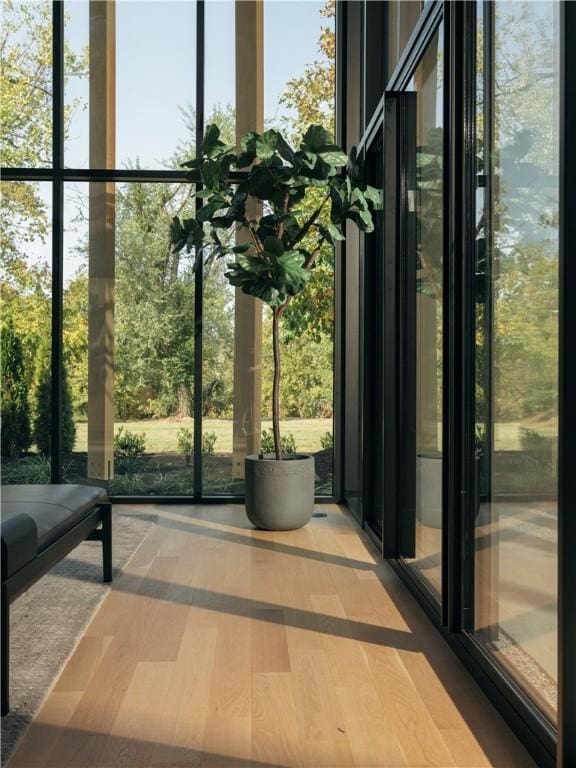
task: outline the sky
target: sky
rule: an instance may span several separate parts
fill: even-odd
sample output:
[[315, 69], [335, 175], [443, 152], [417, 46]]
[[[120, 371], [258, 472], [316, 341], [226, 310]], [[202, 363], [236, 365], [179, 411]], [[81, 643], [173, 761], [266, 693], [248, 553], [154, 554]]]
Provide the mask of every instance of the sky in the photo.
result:
[[[121, 168], [138, 157], [142, 168], [161, 168], [186, 133], [180, 108], [195, 101], [196, 15], [195, 3], [188, 0], [118, 0], [116, 15], [117, 138], [116, 165]], [[302, 73], [306, 65], [318, 58], [318, 40], [321, 27], [331, 22], [318, 13], [325, 3], [315, 1], [264, 0], [265, 88], [265, 119], [270, 120], [286, 112], [277, 102], [288, 80]], [[235, 49], [234, 4], [233, 0], [206, 0], [205, 87], [205, 113], [208, 117], [215, 105], [234, 105], [235, 95], [234, 64]], [[80, 52], [88, 43], [88, 3], [84, 0], [74, 0], [65, 4], [67, 13], [66, 39], [73, 51]], [[68, 167], [86, 167], [88, 162], [88, 114], [86, 110], [77, 113], [71, 128], [66, 161]], [[76, 96], [88, 103], [88, 81], [84, 79], [69, 83], [66, 96], [68, 103]]]
[[[143, 169], [171, 167], [167, 162], [187, 133], [180, 107], [195, 103], [196, 9], [194, 0], [116, 0], [116, 167], [123, 168], [137, 161]], [[318, 43], [321, 28], [333, 22], [319, 14], [325, 3], [314, 0], [264, 0], [264, 59], [265, 121], [277, 120], [288, 112], [278, 101], [289, 79], [303, 74], [305, 67], [319, 58]], [[235, 105], [235, 32], [233, 0], [205, 0], [205, 114], [208, 118], [215, 106]], [[84, 261], [77, 249], [87, 233], [87, 221], [75, 222], [78, 206], [87, 206], [88, 184], [66, 183], [65, 190], [64, 278], [67, 284]], [[89, 148], [89, 129], [87, 108], [76, 110], [65, 146], [65, 164], [72, 168], [88, 168]], [[70, 48], [78, 54], [89, 44], [88, 0], [68, 0], [65, 4], [66, 16], [65, 39]], [[71, 78], [65, 96], [66, 105], [76, 98], [87, 106], [89, 99], [88, 78], [77, 79]], [[29, 243], [28, 250], [33, 259], [46, 260], [47, 243]], [[49, 206], [51, 185], [43, 183], [41, 194]]]

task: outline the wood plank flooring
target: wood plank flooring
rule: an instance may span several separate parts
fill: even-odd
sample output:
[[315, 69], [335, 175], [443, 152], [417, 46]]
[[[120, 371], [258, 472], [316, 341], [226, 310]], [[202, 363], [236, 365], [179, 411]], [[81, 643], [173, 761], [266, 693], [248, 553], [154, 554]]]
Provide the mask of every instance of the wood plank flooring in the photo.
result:
[[316, 519], [299, 531], [276, 533], [256, 531], [247, 524], [241, 507], [158, 507], [159, 519], [107, 596], [10, 762], [10, 768], [138, 768], [178, 766], [212, 768], [279, 766], [354, 768], [479, 767], [526, 768], [533, 762], [394, 574], [348, 516], [334, 505], [326, 508], [329, 517]]

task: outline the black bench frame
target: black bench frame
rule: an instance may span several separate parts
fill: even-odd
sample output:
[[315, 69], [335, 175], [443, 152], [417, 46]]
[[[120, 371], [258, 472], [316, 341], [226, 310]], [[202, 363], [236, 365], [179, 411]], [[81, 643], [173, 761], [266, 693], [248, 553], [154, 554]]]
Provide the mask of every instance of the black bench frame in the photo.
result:
[[103, 582], [112, 582], [112, 507], [110, 502], [100, 502], [75, 525], [45, 549], [38, 553], [36, 557], [9, 577], [1, 581], [1, 716], [9, 712], [9, 647], [10, 635], [9, 620], [10, 604], [29, 588], [79, 544], [87, 540], [101, 541], [103, 546]]

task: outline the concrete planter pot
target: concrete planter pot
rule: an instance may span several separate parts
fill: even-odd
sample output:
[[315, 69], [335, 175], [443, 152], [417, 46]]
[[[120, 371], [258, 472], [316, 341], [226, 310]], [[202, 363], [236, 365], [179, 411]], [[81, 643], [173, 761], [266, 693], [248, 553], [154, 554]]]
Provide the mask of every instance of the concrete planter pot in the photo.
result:
[[314, 506], [314, 457], [295, 453], [277, 461], [273, 456], [267, 455], [262, 459], [255, 455], [245, 457], [245, 502], [248, 519], [255, 527], [267, 530], [291, 530], [304, 526], [312, 517]]

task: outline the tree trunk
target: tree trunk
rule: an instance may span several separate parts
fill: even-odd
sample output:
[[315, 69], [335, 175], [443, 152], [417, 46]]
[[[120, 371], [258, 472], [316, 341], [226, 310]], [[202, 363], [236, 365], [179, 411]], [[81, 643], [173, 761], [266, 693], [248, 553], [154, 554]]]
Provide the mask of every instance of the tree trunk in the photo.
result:
[[276, 460], [282, 460], [282, 451], [280, 429], [280, 404], [279, 406], [281, 369], [279, 335], [279, 328], [280, 312], [279, 308], [273, 308], [273, 347], [274, 369], [273, 385], [272, 404], [272, 414], [275, 454]]

